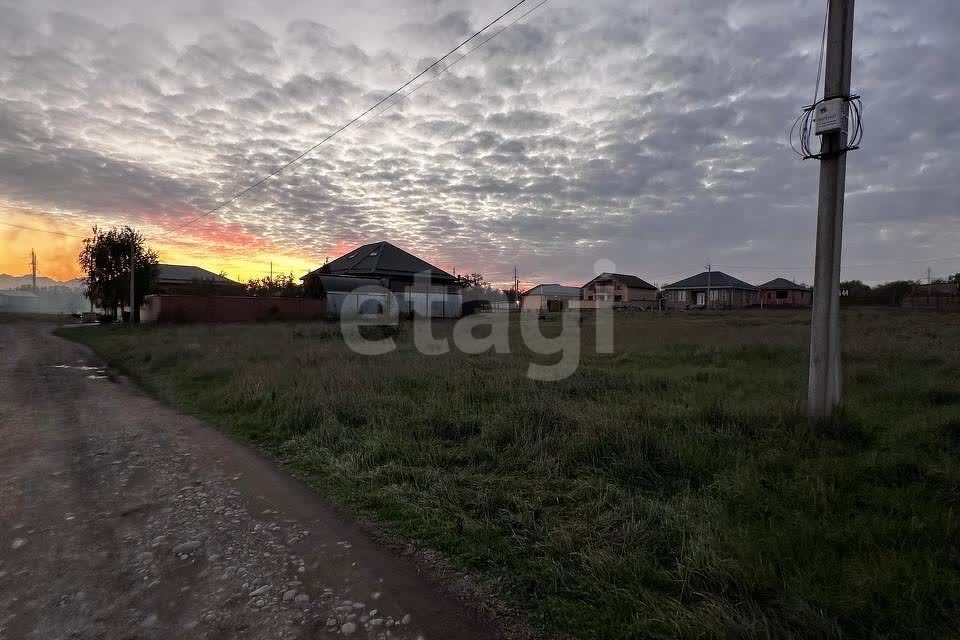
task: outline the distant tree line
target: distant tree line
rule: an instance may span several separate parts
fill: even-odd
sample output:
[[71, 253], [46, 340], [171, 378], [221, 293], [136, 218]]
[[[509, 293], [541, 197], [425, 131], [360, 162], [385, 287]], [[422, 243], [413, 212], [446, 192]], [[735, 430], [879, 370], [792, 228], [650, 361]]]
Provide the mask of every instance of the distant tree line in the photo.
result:
[[245, 294], [258, 297], [303, 297], [304, 293], [304, 288], [294, 277], [292, 273], [285, 275], [282, 274], [260, 278], [251, 278], [243, 285]]
[[460, 287], [462, 296], [465, 301], [482, 299], [492, 301], [503, 301], [516, 302], [518, 299], [518, 292], [513, 289], [500, 289], [493, 286], [485, 280], [482, 274], [478, 273], [472, 273], [470, 274], [457, 276], [456, 286]]
[[[866, 305], [883, 305], [900, 306], [905, 298], [914, 288], [923, 283], [912, 280], [897, 280], [874, 286], [868, 285], [859, 280], [852, 280], [840, 282], [841, 304]], [[960, 288], [960, 272], [948, 278], [938, 278], [930, 281], [933, 284], [955, 283]]]

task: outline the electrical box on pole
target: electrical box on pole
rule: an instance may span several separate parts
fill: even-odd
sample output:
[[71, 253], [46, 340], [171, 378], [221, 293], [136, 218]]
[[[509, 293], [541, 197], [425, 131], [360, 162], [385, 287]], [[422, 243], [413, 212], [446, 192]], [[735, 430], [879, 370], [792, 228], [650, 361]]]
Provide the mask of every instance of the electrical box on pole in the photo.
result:
[[846, 134], [848, 129], [848, 117], [849, 105], [846, 99], [842, 98], [832, 98], [834, 99], [824, 100], [817, 105], [815, 111], [815, 134], [819, 136], [830, 133], [839, 133]]

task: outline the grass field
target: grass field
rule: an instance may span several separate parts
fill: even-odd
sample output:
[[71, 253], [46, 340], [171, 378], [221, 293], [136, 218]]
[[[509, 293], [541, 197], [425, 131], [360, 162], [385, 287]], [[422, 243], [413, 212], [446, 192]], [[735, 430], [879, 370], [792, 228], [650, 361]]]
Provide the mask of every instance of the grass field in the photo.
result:
[[797, 312], [617, 316], [615, 355], [592, 355], [589, 323], [585, 324], [585, 360], [575, 375], [559, 382], [535, 382], [524, 377], [529, 354], [421, 356], [403, 331], [399, 351], [379, 357], [359, 356], [346, 349], [336, 327], [324, 324], [71, 329], [65, 336], [86, 342], [153, 392], [284, 461], [330, 498], [403, 537], [440, 552], [456, 566], [480, 574], [544, 633], [582, 638], [841, 637], [958, 637], [960, 609], [960, 316], [849, 310], [843, 314], [847, 405], [841, 417], [811, 426], [802, 415], [806, 371], [807, 313]]

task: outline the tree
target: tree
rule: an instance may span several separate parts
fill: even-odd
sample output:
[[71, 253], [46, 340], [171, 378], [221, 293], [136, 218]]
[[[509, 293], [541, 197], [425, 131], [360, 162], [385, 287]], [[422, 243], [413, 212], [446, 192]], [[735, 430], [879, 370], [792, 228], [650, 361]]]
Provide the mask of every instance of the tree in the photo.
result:
[[78, 262], [84, 273], [85, 294], [89, 300], [106, 311], [116, 320], [118, 307], [130, 303], [129, 296], [131, 251], [136, 250], [135, 278], [135, 299], [131, 307], [131, 321], [139, 321], [139, 307], [152, 284], [158, 259], [156, 252], [145, 246], [143, 236], [129, 226], [104, 230], [94, 226], [90, 237], [83, 239], [83, 247], [78, 257]]
[[461, 287], [461, 295], [464, 300], [473, 300], [482, 299], [492, 301], [500, 300], [504, 299], [504, 293], [500, 290], [494, 287], [484, 279], [483, 275], [479, 273], [472, 273], [465, 276], [463, 275], [457, 276], [456, 286]]
[[278, 296], [281, 297], [303, 297], [303, 287], [296, 282], [292, 273], [287, 275], [279, 275], [272, 277], [257, 278], [249, 279], [244, 286], [246, 293], [253, 296], [264, 297]]
[[898, 280], [879, 285], [873, 288], [874, 303], [901, 306], [904, 297], [913, 289], [916, 284], [914, 281]]

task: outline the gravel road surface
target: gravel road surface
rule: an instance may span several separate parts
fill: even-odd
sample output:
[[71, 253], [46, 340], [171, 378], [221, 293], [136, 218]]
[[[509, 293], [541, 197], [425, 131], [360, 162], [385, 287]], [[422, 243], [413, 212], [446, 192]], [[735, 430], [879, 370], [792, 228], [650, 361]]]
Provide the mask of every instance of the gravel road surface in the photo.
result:
[[52, 325], [18, 321], [0, 325], [0, 639], [185, 638], [302, 638], [493, 639], [499, 634], [421, 573], [412, 561], [383, 548], [304, 485], [252, 451], [197, 420], [157, 402], [103, 368], [87, 349], [51, 335]]

